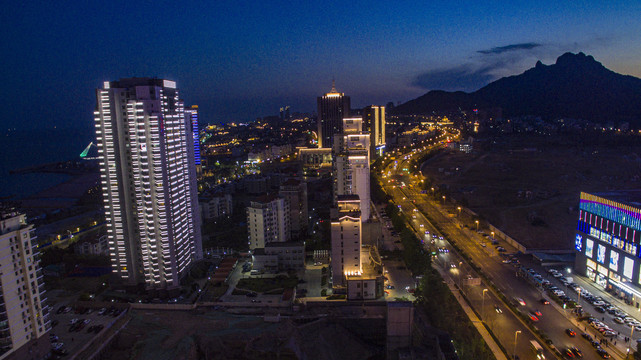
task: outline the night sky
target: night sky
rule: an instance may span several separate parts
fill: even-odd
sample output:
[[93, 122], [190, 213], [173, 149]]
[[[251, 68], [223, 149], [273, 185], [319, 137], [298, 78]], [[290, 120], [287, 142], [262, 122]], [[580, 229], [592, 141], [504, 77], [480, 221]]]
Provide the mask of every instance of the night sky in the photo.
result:
[[134, 76], [155, 76], [176, 80], [186, 104], [200, 104], [203, 122], [246, 120], [277, 113], [280, 106], [291, 104], [293, 111], [315, 111], [316, 96], [328, 91], [335, 77], [337, 89], [351, 96], [353, 107], [410, 100], [432, 89], [474, 90], [501, 76], [517, 74], [533, 66], [538, 58], [548, 65], [566, 51], [590, 53], [607, 67], [620, 73], [641, 76], [641, 2], [637, 1], [419, 1], [414, 4], [392, 1], [249, 2], [220, 0], [196, 2], [174, 1], [14, 1], [4, 2], [0, 18], [2, 61], [1, 128], [92, 126], [92, 112], [95, 105], [94, 91], [103, 81]]

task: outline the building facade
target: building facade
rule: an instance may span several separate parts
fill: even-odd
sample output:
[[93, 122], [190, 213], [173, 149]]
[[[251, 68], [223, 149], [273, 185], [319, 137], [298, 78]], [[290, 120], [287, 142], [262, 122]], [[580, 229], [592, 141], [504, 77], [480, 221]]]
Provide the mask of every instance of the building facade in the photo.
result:
[[200, 151], [200, 135], [198, 119], [198, 105], [193, 105], [190, 107], [185, 109], [185, 117], [187, 121], [188, 125], [193, 137], [194, 161], [196, 171], [198, 176], [200, 176], [202, 172], [201, 156]]
[[292, 239], [297, 239], [307, 233], [309, 220], [308, 215], [307, 185], [304, 180], [291, 178], [282, 183], [279, 190], [279, 195], [287, 201], [290, 211], [290, 218], [291, 224], [290, 228], [292, 235]]
[[280, 243], [275, 243], [267, 244], [264, 249], [256, 249], [252, 255], [252, 269], [260, 271], [275, 272], [279, 271], [292, 270], [297, 271], [304, 270], [305, 264], [305, 247], [303, 242], [284, 242]]
[[74, 244], [74, 253], [82, 255], [109, 255], [109, 239], [107, 235], [101, 235], [103, 236], [98, 236], [91, 240], [88, 240]]
[[172, 288], [179, 286], [179, 279], [195, 259], [202, 258], [202, 248], [200, 235], [200, 215], [198, 210], [194, 155], [193, 125], [185, 117], [184, 106], [174, 81], [152, 78], [130, 78], [104, 83], [104, 88], [96, 90], [97, 107], [94, 113], [103, 193], [112, 267], [112, 271], [130, 285], [144, 284], [149, 289]]
[[361, 211], [361, 221], [368, 221], [370, 217], [370, 172], [369, 163], [370, 139], [369, 134], [362, 131], [362, 119], [358, 118], [353, 119], [348, 118], [344, 120], [344, 133], [335, 135], [333, 168], [334, 174], [334, 199], [342, 195], [357, 195], [361, 201], [360, 211]]
[[231, 216], [233, 211], [233, 207], [232, 196], [229, 194], [215, 194], [210, 197], [203, 197], [200, 201], [200, 206], [202, 213], [202, 219], [209, 220], [215, 219], [223, 217]]
[[0, 359], [13, 358], [41, 358], [47, 354], [50, 348], [49, 338], [43, 337], [50, 329], [49, 309], [46, 305], [43, 277], [37, 257], [37, 245], [34, 234], [35, 230], [32, 224], [27, 223], [26, 216], [11, 209], [0, 209]]
[[247, 209], [247, 217], [249, 245], [250, 250], [265, 248], [267, 244], [281, 242], [286, 242], [290, 240], [290, 216], [289, 204], [285, 199], [274, 196], [266, 196], [251, 202]]
[[339, 93], [335, 88], [335, 84], [333, 81], [331, 91], [322, 96], [317, 98], [318, 120], [317, 118], [318, 138], [318, 148], [332, 148], [334, 135], [342, 133], [343, 119], [349, 116], [350, 110], [350, 98], [343, 93]]
[[386, 126], [385, 111], [385, 106], [380, 106], [372, 105], [366, 107], [363, 111], [363, 124], [364, 122], [363, 130], [369, 132], [371, 144], [370, 157], [375, 158], [381, 156], [384, 151], [386, 142], [386, 137], [385, 130]]
[[361, 202], [357, 195], [339, 195], [337, 201], [337, 207], [332, 209], [331, 230], [331, 258], [332, 282], [334, 287], [346, 286], [346, 276], [351, 275], [360, 275], [362, 271], [361, 255], [362, 237], [361, 208]]
[[580, 196], [579, 217], [575, 240], [576, 259], [575, 264], [575, 270], [580, 274], [585, 275], [601, 287], [617, 293], [631, 303], [641, 303], [641, 262], [639, 250], [641, 239], [641, 209], [624, 203], [621, 199], [629, 199], [629, 197], [614, 193], [607, 194], [603, 197], [582, 192]]

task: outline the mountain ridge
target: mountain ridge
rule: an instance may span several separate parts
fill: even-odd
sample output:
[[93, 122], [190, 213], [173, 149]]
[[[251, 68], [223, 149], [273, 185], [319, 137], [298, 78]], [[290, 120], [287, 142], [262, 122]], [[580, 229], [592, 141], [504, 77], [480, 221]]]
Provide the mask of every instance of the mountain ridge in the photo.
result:
[[504, 116], [536, 115], [548, 118], [569, 117], [601, 122], [629, 122], [638, 126], [641, 125], [641, 79], [628, 75], [622, 75], [608, 69], [590, 55], [580, 52], [575, 54], [569, 52], [558, 57], [555, 64], [545, 65], [539, 60], [534, 66], [521, 74], [500, 78], [471, 93], [459, 91], [451, 92], [440, 90], [433, 90], [417, 98], [395, 107], [396, 114], [426, 114], [435, 111], [453, 111], [458, 109], [487, 108], [502, 108]]

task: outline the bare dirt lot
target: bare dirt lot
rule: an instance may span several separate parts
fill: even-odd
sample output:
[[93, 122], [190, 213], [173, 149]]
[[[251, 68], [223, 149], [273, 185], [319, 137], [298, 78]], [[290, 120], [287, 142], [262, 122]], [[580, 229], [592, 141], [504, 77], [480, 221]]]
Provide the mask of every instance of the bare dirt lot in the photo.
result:
[[431, 179], [433, 184], [467, 207], [529, 248], [552, 249], [572, 249], [574, 231], [578, 216], [578, 199], [581, 191], [596, 193], [615, 190], [640, 189], [641, 147], [628, 137], [618, 142], [615, 136], [607, 139], [592, 135], [593, 142], [581, 137], [557, 136], [512, 135], [507, 137], [489, 139], [474, 142], [474, 152], [470, 154], [449, 150], [429, 160], [423, 167], [423, 173]]

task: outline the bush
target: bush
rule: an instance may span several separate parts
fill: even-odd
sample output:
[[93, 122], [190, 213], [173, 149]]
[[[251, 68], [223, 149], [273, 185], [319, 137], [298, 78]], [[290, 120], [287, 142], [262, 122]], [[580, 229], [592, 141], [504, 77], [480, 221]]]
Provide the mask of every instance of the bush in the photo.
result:
[[327, 296], [327, 289], [322, 289], [321, 292], [321, 296]]

